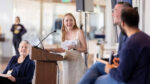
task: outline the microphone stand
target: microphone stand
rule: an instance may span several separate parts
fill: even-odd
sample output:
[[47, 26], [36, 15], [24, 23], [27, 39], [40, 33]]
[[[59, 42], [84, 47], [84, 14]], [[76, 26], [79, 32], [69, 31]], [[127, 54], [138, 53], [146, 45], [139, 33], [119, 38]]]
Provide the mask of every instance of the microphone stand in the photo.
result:
[[41, 45], [43, 41], [50, 35], [56, 32], [56, 30], [52, 31], [54, 32], [51, 32], [44, 38], [38, 43], [36, 47], [40, 46], [39, 45], [40, 43]]

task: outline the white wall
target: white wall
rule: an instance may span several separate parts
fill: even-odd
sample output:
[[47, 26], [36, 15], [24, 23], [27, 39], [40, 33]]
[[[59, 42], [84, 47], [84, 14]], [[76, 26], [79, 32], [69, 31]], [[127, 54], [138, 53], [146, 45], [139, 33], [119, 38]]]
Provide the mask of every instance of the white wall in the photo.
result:
[[145, 0], [145, 32], [150, 35], [150, 0]]
[[144, 31], [145, 29], [144, 30], [145, 26], [145, 21], [144, 23], [145, 19], [145, 11], [144, 13], [145, 9], [144, 8], [145, 4], [144, 6], [145, 0], [134, 0], [132, 1], [133, 5], [132, 3], [133, 7], [138, 7], [139, 16], [140, 16], [139, 26], [140, 30]]
[[106, 18], [105, 22], [106, 21], [105, 23], [107, 24], [105, 24], [106, 26], [106, 32], [105, 30], [106, 34], [106, 41], [109, 47], [110, 46], [111, 46], [115, 44], [115, 30], [113, 26], [112, 15], [111, 1], [112, 0], [106, 0], [106, 14], [105, 12], [106, 16], [105, 14]]
[[0, 50], [2, 51], [2, 56], [12, 56], [12, 42], [11, 37], [12, 39], [12, 35], [10, 31], [10, 30], [12, 23], [13, 19], [12, 21], [13, 11], [13, 0], [0, 0], [0, 24], [2, 28], [2, 33], [6, 35], [5, 36], [6, 41], [4, 42], [0, 42], [3, 44], [0, 44], [1, 45], [0, 48], [1, 46]]
[[19, 16], [21, 20], [21, 22], [27, 30], [27, 32], [23, 37], [23, 39], [27, 39], [28, 40], [33, 44], [37, 42], [37, 39], [36, 38], [41, 35], [39, 35], [40, 30], [39, 32], [40, 28], [40, 2], [38, 1], [20, 0], [14, 0], [14, 6], [13, 10], [14, 10], [13, 14], [13, 18], [14, 20], [16, 16]]
[[105, 20], [104, 16], [105, 12], [104, 14], [105, 10], [105, 8], [99, 7], [95, 7], [94, 9], [95, 13], [91, 13], [90, 16], [90, 26], [95, 27], [98, 29], [105, 27], [104, 26], [104, 18]]

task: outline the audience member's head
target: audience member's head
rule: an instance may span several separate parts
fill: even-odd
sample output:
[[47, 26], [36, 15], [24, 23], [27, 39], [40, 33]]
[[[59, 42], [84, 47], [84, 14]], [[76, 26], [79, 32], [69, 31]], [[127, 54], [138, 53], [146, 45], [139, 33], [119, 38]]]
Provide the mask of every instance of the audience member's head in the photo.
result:
[[20, 17], [18, 16], [16, 16], [15, 20], [15, 24], [19, 24], [20, 22]]
[[121, 21], [121, 12], [123, 8], [130, 7], [132, 8], [132, 5], [130, 3], [126, 2], [118, 2], [115, 6], [113, 10], [113, 15], [112, 13], [113, 19], [113, 21], [115, 25], [120, 25]]
[[139, 16], [138, 11], [133, 8], [127, 7], [129, 8], [125, 8], [122, 10], [121, 17], [121, 24], [122, 28], [121, 28], [123, 31], [124, 33], [126, 30], [126, 28], [138, 28], [139, 20]]
[[26, 40], [22, 41], [21, 41], [19, 45], [19, 48], [18, 49], [21, 56], [25, 56], [29, 55], [31, 47], [30, 43]]

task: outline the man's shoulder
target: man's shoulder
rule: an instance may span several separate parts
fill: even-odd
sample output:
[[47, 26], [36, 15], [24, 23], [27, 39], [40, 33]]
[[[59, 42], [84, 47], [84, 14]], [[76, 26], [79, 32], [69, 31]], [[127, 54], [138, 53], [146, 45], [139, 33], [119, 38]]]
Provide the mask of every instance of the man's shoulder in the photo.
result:
[[129, 46], [134, 47], [132, 46], [138, 47], [139, 46], [140, 47], [146, 45], [144, 44], [149, 45], [150, 45], [150, 38], [146, 33], [142, 32], [139, 32], [135, 34], [129, 38], [126, 44], [128, 45], [126, 46]]
[[138, 43], [136, 42], [141, 42], [150, 41], [150, 36], [143, 32], [140, 32], [136, 33], [133, 37], [132, 35], [131, 41], [135, 42]]

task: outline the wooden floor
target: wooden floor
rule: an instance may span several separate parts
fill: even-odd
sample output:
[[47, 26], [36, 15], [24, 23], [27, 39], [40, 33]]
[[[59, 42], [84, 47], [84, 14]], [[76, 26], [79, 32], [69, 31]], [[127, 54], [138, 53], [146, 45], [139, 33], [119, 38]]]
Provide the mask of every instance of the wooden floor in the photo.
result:
[[2, 73], [6, 67], [10, 59], [11, 58], [0, 58], [0, 72]]

